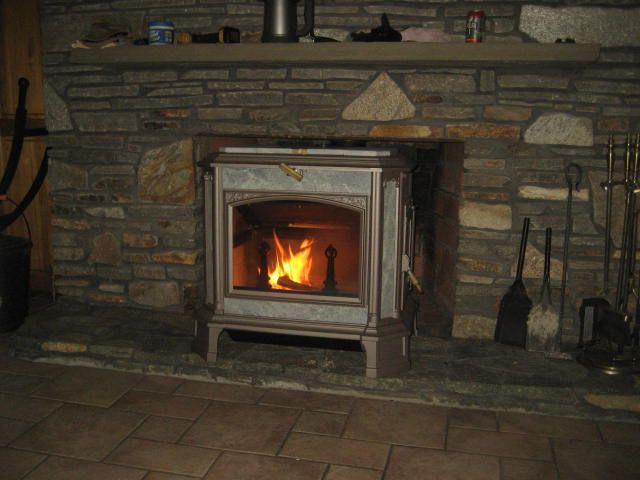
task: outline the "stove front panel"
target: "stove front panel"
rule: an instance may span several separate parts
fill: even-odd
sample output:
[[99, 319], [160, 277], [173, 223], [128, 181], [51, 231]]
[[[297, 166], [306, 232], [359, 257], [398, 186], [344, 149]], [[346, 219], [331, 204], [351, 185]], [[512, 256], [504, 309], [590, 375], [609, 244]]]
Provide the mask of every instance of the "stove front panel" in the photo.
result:
[[[214, 249], [219, 260], [214, 262], [215, 302], [216, 311], [224, 314], [321, 321], [330, 318], [333, 323], [366, 324], [370, 301], [369, 275], [371, 268], [370, 246], [372, 186], [380, 171], [369, 168], [328, 168], [291, 165], [303, 174], [302, 180], [298, 181], [284, 174], [278, 165], [224, 164], [214, 166], [215, 194]], [[274, 267], [282, 253], [302, 254], [306, 250], [311, 253], [312, 263], [307, 280], [291, 274], [274, 275]]]

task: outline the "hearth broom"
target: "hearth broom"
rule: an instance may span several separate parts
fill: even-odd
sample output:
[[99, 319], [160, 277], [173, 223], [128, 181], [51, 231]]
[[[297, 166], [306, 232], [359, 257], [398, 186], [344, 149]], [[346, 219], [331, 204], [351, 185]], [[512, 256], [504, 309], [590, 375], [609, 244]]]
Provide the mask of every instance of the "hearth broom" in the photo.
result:
[[508, 291], [503, 297], [501, 301], [496, 326], [494, 338], [497, 342], [521, 347], [525, 348], [527, 333], [527, 319], [532, 306], [532, 303], [527, 294], [526, 289], [522, 281], [522, 275], [524, 264], [530, 219], [526, 217], [523, 223], [517, 266], [517, 270], [515, 279]]
[[547, 228], [545, 234], [545, 247], [543, 281], [540, 296], [538, 301], [529, 313], [527, 324], [527, 333], [526, 346], [527, 350], [550, 353], [553, 349], [559, 327], [559, 316], [558, 312], [552, 304], [551, 299], [550, 274], [550, 266], [551, 244], [552, 228]]

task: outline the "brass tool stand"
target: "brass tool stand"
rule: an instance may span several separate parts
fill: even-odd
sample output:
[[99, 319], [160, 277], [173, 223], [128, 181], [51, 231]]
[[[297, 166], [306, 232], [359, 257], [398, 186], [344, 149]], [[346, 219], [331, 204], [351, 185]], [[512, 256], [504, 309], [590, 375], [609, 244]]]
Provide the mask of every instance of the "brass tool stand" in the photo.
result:
[[[578, 358], [581, 363], [590, 368], [598, 369], [608, 374], [628, 374], [640, 372], [639, 320], [640, 310], [640, 276], [636, 274], [636, 253], [638, 241], [638, 211], [636, 197], [640, 192], [640, 134], [636, 134], [634, 145], [629, 134], [626, 138], [624, 168], [624, 181], [613, 181], [613, 174], [615, 157], [613, 136], [609, 137], [607, 161], [607, 181], [600, 185], [607, 193], [605, 228], [604, 294], [609, 296], [609, 272], [612, 242], [611, 235], [611, 225], [613, 194], [613, 187], [624, 186], [625, 192], [624, 218], [620, 258], [617, 278], [616, 293], [613, 307], [606, 299], [600, 299], [593, 315], [593, 338], [587, 342], [580, 342], [579, 346], [582, 350]], [[629, 307], [631, 295], [635, 299], [633, 311]], [[580, 337], [584, 335], [584, 318], [582, 318]]]

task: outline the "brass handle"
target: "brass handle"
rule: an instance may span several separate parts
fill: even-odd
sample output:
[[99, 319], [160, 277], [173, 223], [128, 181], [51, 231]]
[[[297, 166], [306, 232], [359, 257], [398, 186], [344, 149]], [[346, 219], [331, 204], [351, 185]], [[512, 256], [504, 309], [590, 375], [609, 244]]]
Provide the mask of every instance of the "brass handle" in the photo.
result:
[[286, 175], [291, 177], [298, 181], [298, 182], [302, 181], [304, 175], [303, 174], [300, 170], [294, 168], [284, 163], [279, 163], [279, 167]]
[[411, 270], [407, 270], [407, 273], [410, 281], [416, 289], [417, 290], [419, 294], [423, 294], [424, 292], [423, 288], [420, 282], [415, 275]]

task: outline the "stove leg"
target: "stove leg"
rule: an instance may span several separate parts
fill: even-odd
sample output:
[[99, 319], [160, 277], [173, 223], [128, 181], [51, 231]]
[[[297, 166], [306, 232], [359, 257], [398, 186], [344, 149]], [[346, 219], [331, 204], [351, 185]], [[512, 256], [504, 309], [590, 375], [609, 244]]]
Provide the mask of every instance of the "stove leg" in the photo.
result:
[[361, 344], [365, 352], [366, 360], [366, 376], [372, 378], [389, 377], [398, 376], [408, 371], [410, 367], [409, 354], [409, 333], [401, 323], [395, 322], [395, 324], [380, 325], [376, 328], [367, 328], [364, 335], [361, 338]]
[[206, 358], [207, 362], [212, 363], [216, 362], [218, 355], [218, 344], [220, 335], [224, 329], [216, 326], [208, 326], [208, 337], [209, 343], [208, 352]]
[[211, 325], [207, 322], [197, 321], [195, 336], [193, 343], [193, 350], [206, 360], [209, 363], [215, 363], [218, 355], [218, 341], [223, 328], [215, 325]]

